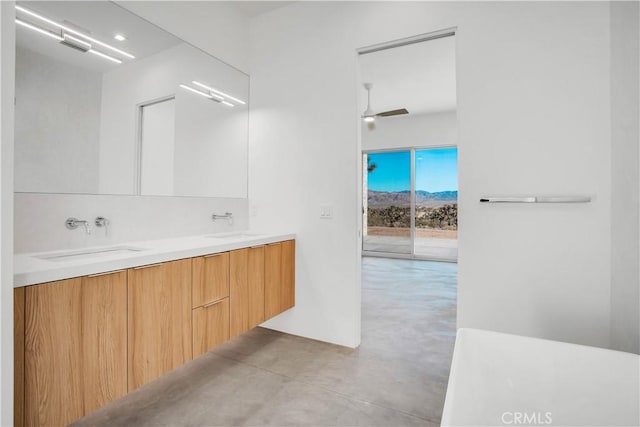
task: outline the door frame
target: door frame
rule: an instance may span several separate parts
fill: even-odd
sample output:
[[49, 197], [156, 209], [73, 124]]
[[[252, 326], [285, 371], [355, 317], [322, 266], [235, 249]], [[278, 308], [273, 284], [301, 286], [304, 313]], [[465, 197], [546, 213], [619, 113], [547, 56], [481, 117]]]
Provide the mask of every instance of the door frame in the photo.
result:
[[138, 103], [135, 107], [136, 121], [136, 134], [135, 138], [136, 142], [136, 148], [134, 156], [135, 170], [134, 195], [141, 195], [142, 176], [143, 136], [143, 132], [144, 108], [153, 105], [168, 101], [176, 101], [176, 93], [167, 95]]

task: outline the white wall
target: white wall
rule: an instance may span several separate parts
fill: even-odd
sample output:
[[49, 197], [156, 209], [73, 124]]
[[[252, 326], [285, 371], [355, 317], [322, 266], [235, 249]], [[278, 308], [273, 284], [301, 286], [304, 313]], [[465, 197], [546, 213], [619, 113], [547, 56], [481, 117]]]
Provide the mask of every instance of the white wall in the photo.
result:
[[16, 169], [15, 191], [43, 192], [98, 193], [100, 111], [102, 87], [102, 74], [66, 63], [19, 46], [16, 51], [16, 82], [15, 161], [20, 167]]
[[[239, 105], [231, 107], [213, 102], [203, 97], [182, 90], [176, 100], [176, 134], [174, 163], [175, 175], [175, 194], [185, 194], [195, 196], [217, 195], [221, 197], [248, 197], [248, 107]], [[248, 94], [242, 95], [235, 95], [248, 100]], [[248, 78], [246, 82], [248, 92]]]
[[[15, 197], [15, 253], [21, 253], [117, 244], [134, 241], [168, 238], [246, 229], [248, 225], [247, 211], [248, 205], [247, 199], [144, 196], [76, 195], [17, 193]], [[88, 236], [82, 228], [68, 230], [63, 223], [69, 216], [92, 221], [98, 216], [105, 216], [110, 222], [108, 229], [92, 227], [92, 233]], [[226, 221], [211, 221], [211, 213], [222, 214], [227, 211], [233, 213], [235, 222], [231, 225]]]
[[14, 1], [2, 1], [0, 5], [0, 143], [0, 282], [0, 339], [2, 351], [0, 353], [0, 425], [7, 426], [13, 425], [13, 183], [14, 111], [15, 63], [14, 58], [15, 52]]
[[455, 111], [430, 114], [412, 115], [376, 119], [375, 129], [370, 129], [367, 124], [363, 122], [361, 133], [363, 150], [374, 150], [398, 148], [450, 146], [457, 145], [457, 123]]
[[240, 11], [224, 2], [216, 1], [117, 1], [118, 4], [209, 53], [244, 72], [248, 72], [248, 30], [249, 20]]
[[[609, 346], [611, 251], [610, 229], [611, 169], [609, 86], [609, 5], [605, 3], [514, 3], [364, 2], [342, 3], [298, 2], [252, 20], [251, 55], [250, 200], [258, 210], [251, 226], [278, 225], [292, 227], [298, 233], [297, 308], [269, 322], [269, 327], [345, 345], [358, 345], [360, 328], [359, 191], [359, 124], [356, 48], [372, 44], [456, 26], [460, 186], [460, 211], [458, 327], [476, 327], [600, 346]], [[595, 200], [588, 205], [479, 205], [480, 196], [503, 194], [588, 194]], [[333, 204], [334, 220], [319, 220], [319, 204]]]
[[611, 105], [612, 159], [612, 203], [611, 230], [612, 234], [611, 319], [611, 339], [613, 348], [625, 351], [640, 353], [640, 273], [638, 260], [640, 256], [639, 209], [640, 176], [639, 171], [639, 143], [640, 137], [638, 125], [640, 111], [639, 86], [640, 71], [639, 62], [640, 47], [639, 6], [638, 2], [611, 2]]

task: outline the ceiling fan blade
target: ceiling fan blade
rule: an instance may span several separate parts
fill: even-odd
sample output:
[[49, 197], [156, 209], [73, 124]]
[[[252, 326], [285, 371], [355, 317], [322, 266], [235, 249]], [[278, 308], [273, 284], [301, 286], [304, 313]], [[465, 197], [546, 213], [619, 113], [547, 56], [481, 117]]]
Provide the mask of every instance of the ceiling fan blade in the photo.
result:
[[387, 111], [375, 114], [377, 115], [375, 116], [382, 117], [388, 117], [392, 116], [408, 114], [409, 113], [407, 109], [403, 108], [399, 109]]

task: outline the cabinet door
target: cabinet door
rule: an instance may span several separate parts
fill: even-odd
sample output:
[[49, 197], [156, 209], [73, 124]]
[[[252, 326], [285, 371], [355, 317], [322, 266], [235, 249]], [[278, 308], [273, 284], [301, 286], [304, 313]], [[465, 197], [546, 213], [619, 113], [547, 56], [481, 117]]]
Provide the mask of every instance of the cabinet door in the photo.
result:
[[229, 339], [229, 297], [210, 303], [192, 310], [193, 318], [193, 356], [196, 357], [224, 342]]
[[196, 308], [208, 303], [216, 301], [229, 296], [229, 252], [224, 253], [195, 258], [193, 258], [193, 283], [192, 308]]
[[268, 319], [278, 315], [282, 311], [280, 306], [282, 273], [281, 265], [282, 261], [282, 247], [281, 243], [267, 245], [265, 249], [265, 318]]
[[249, 249], [234, 250], [230, 254], [230, 294], [229, 298], [230, 306], [230, 337], [232, 338], [237, 336], [249, 329], [249, 282], [248, 284]]
[[126, 394], [126, 337], [127, 333], [126, 322], [126, 271], [74, 279], [27, 287], [25, 298], [25, 408], [27, 425], [65, 425], [89, 413], [110, 401]]
[[259, 246], [230, 252], [230, 338], [236, 337], [263, 322], [264, 318], [264, 246]]
[[83, 400], [82, 347], [81, 339], [82, 327], [81, 315], [82, 311], [82, 279], [76, 278], [27, 287], [26, 292], [25, 325], [25, 422], [27, 426], [64, 426], [84, 415]]
[[275, 244], [268, 245], [265, 249], [265, 271], [264, 275], [265, 279], [265, 318], [268, 319], [279, 314], [295, 305], [295, 241], [291, 240]]
[[128, 275], [128, 388], [131, 391], [192, 359], [191, 294], [191, 258], [145, 267], [130, 269]]
[[127, 271], [121, 271], [113, 273], [84, 277], [82, 281], [82, 372], [84, 395], [84, 412], [87, 414], [127, 393]]
[[24, 369], [25, 355], [25, 303], [26, 287], [14, 288], [14, 426], [24, 426], [25, 422], [25, 373]]
[[290, 240], [288, 241], [282, 242], [282, 254], [281, 269], [282, 269], [280, 301], [281, 307], [281, 311], [285, 311], [295, 306], [295, 240]]
[[250, 329], [264, 322], [265, 318], [265, 246], [255, 247], [249, 249], [248, 260], [248, 327]]

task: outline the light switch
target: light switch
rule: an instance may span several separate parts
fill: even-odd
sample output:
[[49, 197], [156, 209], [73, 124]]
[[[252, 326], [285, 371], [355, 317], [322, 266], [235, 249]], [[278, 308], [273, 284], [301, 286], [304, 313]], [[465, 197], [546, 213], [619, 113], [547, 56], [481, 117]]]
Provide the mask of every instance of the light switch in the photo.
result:
[[333, 215], [333, 210], [331, 205], [324, 205], [320, 206], [320, 218], [323, 219], [332, 219]]

